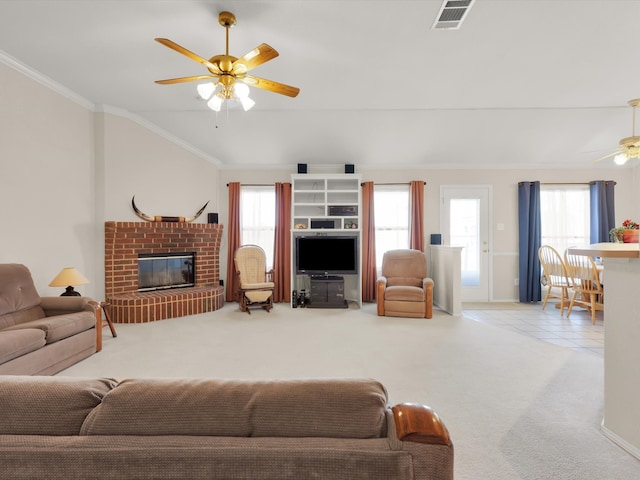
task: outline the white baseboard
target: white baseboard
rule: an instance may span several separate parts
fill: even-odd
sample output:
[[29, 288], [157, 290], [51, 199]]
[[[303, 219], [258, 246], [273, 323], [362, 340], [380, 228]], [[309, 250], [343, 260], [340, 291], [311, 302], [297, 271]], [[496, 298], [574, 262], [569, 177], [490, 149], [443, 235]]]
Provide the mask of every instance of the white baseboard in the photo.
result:
[[632, 445], [615, 433], [610, 430], [604, 426], [604, 419], [601, 425], [601, 431], [604, 436], [636, 458], [640, 460], [640, 450], [637, 446]]

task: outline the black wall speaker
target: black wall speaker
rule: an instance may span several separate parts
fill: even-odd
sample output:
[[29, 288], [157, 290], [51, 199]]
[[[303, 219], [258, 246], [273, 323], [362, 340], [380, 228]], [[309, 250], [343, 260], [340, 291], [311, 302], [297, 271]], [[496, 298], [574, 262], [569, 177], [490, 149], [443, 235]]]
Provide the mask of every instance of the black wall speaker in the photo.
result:
[[218, 213], [209, 213], [207, 214], [208, 218], [208, 223], [211, 224], [218, 224]]
[[299, 174], [306, 174], [307, 172], [307, 164], [299, 163], [297, 165], [297, 170]]
[[355, 173], [355, 168], [354, 164], [345, 164], [345, 174], [351, 174]]

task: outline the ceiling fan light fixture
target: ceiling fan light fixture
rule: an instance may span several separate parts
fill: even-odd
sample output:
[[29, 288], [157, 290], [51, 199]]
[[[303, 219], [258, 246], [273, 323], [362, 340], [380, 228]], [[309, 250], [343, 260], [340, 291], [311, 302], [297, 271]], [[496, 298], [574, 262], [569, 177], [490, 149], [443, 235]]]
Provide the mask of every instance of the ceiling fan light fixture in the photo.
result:
[[216, 88], [215, 84], [211, 82], [210, 82], [202, 84], [198, 84], [196, 88], [197, 88], [198, 95], [203, 99], [206, 100], [210, 99], [214, 92]]
[[624, 153], [620, 153], [614, 156], [614, 163], [617, 165], [623, 165], [627, 162], [628, 158]]
[[207, 102], [207, 106], [211, 109], [217, 112], [221, 111], [221, 107], [223, 102], [223, 98], [222, 98], [216, 94], [211, 97], [211, 99]]
[[237, 82], [236, 81], [233, 88], [235, 96], [241, 99], [244, 98], [248, 98], [250, 91], [249, 86], [243, 83]]
[[249, 98], [250, 88], [246, 85], [241, 83], [237, 83], [230, 85], [226, 85], [221, 82], [216, 83], [202, 84], [197, 87], [198, 93], [203, 99], [207, 100], [207, 106], [218, 113], [221, 109], [223, 104], [226, 102], [232, 106], [235, 104], [240, 103], [244, 111], [248, 111], [255, 105], [255, 101]]
[[239, 97], [238, 99], [242, 105], [244, 111], [248, 111], [249, 110], [255, 105], [255, 101], [254, 101], [247, 96], [248, 97]]

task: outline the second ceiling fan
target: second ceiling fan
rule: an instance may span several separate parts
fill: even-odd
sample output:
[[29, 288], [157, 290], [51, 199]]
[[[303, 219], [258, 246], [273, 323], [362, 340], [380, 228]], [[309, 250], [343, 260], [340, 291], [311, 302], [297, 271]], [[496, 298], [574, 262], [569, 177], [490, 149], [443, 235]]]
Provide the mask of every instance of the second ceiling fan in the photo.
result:
[[225, 53], [213, 56], [207, 60], [176, 43], [166, 38], [155, 38], [156, 41], [176, 51], [201, 64], [207, 68], [209, 74], [174, 78], [155, 81], [159, 84], [172, 84], [196, 81], [212, 80], [212, 82], [199, 85], [198, 91], [203, 98], [210, 98], [209, 106], [218, 112], [223, 101], [236, 98], [241, 101], [245, 110], [253, 106], [253, 101], [242, 101], [249, 98], [247, 85], [291, 97], [296, 97], [301, 89], [252, 75], [247, 72], [280, 55], [277, 51], [265, 43], [260, 45], [241, 57], [237, 58], [229, 54], [229, 29], [237, 24], [235, 15], [229, 12], [224, 11], [219, 14], [218, 21], [226, 30], [226, 46]]
[[637, 136], [635, 132], [636, 109], [640, 104], [640, 99], [634, 99], [627, 102], [632, 108], [633, 113], [632, 122], [632, 136], [623, 138], [619, 142], [619, 148], [616, 150], [606, 155], [595, 160], [594, 163], [613, 157], [616, 164], [621, 165], [625, 164], [629, 159], [636, 158], [640, 158], [640, 136]]

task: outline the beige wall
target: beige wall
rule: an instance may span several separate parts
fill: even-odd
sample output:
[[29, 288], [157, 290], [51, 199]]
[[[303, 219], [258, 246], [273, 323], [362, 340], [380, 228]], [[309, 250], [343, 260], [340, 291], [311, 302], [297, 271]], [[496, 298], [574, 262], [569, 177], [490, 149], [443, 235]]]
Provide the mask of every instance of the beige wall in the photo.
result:
[[131, 207], [131, 196], [136, 195], [136, 205], [145, 213], [152, 215], [179, 216], [193, 216], [207, 201], [209, 203], [205, 211], [195, 222], [206, 223], [206, 212], [217, 212], [219, 175], [217, 167], [212, 163], [203, 159], [127, 118], [109, 114], [95, 114], [103, 118], [100, 122], [102, 129], [96, 132], [96, 136], [102, 135], [104, 140], [104, 154], [103, 163], [105, 187], [104, 202], [104, 220], [131, 221], [140, 221]]
[[[0, 263], [24, 263], [30, 267], [36, 285], [41, 294], [59, 294], [61, 290], [48, 287], [49, 281], [64, 267], [75, 266], [91, 280], [96, 277], [94, 224], [92, 114], [87, 108], [75, 103], [0, 63], [0, 223], [2, 232], [0, 236]], [[83, 285], [78, 291], [93, 295], [94, 289]]]
[[0, 263], [25, 263], [32, 272], [40, 295], [58, 295], [62, 290], [46, 286], [62, 267], [75, 266], [90, 280], [91, 284], [76, 288], [82, 293], [102, 300], [104, 294], [104, 221], [139, 221], [131, 207], [131, 198], [135, 193], [137, 206], [150, 215], [193, 216], [207, 200], [210, 204], [197, 222], [206, 222], [206, 212], [218, 212], [218, 168], [211, 161], [200, 157], [131, 119], [116, 113], [95, 113], [91, 105], [80, 104], [0, 63], [0, 136], [0, 221], [3, 226]]
[[[7, 66], [0, 64], [0, 136], [0, 217], [3, 227], [0, 261], [26, 263], [32, 271], [41, 294], [57, 294], [59, 290], [47, 287], [47, 283], [64, 266], [77, 266], [92, 282], [80, 291], [98, 298], [103, 297], [103, 221], [138, 221], [129, 204], [134, 194], [140, 209], [151, 215], [192, 216], [206, 201], [211, 201], [199, 222], [206, 222], [206, 212], [219, 212], [221, 224], [226, 224], [228, 207], [227, 183], [233, 181], [249, 184], [271, 184], [277, 181], [288, 182], [297, 166], [281, 170], [218, 169], [216, 160], [206, 159], [177, 144], [125, 114], [94, 112], [92, 107], [70, 100]], [[350, 161], [364, 180], [384, 183], [422, 180], [426, 182], [426, 237], [440, 231], [440, 187], [444, 185], [490, 185], [493, 193], [492, 224], [492, 300], [516, 300], [517, 292], [512, 280], [518, 276], [517, 257], [517, 182], [539, 180], [543, 182], [586, 182], [597, 179], [615, 179], [617, 224], [625, 218], [640, 218], [639, 183], [637, 169], [603, 168], [579, 170], [458, 170], [399, 169], [363, 170], [355, 159]], [[339, 173], [343, 166], [322, 167], [309, 164], [309, 173]], [[226, 231], [221, 250], [221, 279], [226, 275]], [[499, 222], [506, 226], [501, 232], [495, 228]]]

